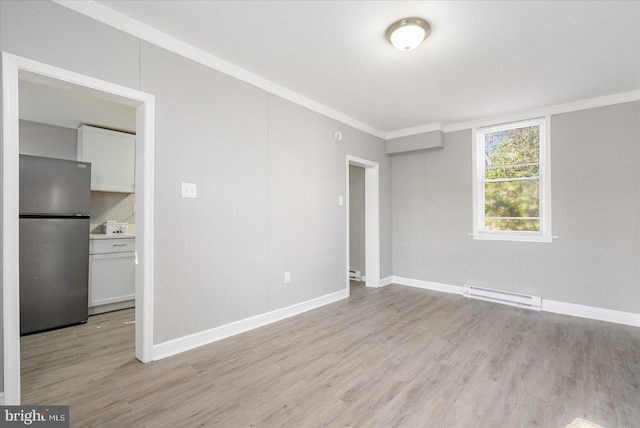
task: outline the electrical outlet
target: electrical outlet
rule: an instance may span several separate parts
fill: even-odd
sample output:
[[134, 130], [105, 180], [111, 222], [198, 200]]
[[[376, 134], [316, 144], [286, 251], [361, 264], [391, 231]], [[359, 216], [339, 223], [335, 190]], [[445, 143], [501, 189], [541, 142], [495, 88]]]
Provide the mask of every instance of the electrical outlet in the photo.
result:
[[183, 198], [196, 198], [197, 196], [197, 187], [195, 183], [188, 183], [182, 182], [182, 194], [181, 194]]
[[290, 272], [284, 272], [284, 282], [285, 284], [289, 284], [290, 282]]

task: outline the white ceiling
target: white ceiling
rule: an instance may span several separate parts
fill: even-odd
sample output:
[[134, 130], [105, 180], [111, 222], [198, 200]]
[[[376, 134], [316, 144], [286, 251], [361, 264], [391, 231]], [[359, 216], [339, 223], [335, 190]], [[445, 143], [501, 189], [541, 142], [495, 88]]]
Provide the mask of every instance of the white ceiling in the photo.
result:
[[[446, 124], [477, 119], [632, 91], [640, 90], [640, 2], [634, 1], [345, 1], [126, 1], [100, 0], [100, 4], [128, 16], [239, 67], [381, 131], [388, 132], [440, 122]], [[403, 52], [394, 49], [385, 39], [386, 28], [396, 20], [412, 16], [424, 18], [431, 24], [432, 32], [423, 45], [413, 51]]]

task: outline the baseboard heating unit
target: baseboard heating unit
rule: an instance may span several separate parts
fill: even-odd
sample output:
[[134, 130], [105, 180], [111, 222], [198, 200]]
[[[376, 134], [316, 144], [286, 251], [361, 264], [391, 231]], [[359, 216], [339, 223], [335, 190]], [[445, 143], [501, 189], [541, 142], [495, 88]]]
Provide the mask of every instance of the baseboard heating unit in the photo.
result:
[[349, 278], [352, 280], [362, 281], [362, 276], [361, 271], [355, 270], [350, 270], [349, 273]]
[[541, 297], [499, 290], [477, 287], [469, 285], [463, 285], [463, 296], [476, 299], [503, 304], [539, 311], [541, 310]]

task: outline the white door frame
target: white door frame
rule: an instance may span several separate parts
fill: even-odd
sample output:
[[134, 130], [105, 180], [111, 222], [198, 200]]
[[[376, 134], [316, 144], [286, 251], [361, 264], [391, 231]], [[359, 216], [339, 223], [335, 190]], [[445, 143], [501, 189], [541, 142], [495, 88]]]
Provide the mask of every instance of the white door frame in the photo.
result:
[[350, 295], [350, 281], [349, 277], [350, 261], [350, 197], [349, 193], [350, 183], [349, 165], [353, 165], [365, 168], [365, 273], [366, 279], [365, 285], [368, 287], [380, 287], [380, 239], [379, 216], [379, 163], [347, 154], [346, 159], [346, 277], [346, 285], [347, 295]]
[[153, 348], [154, 256], [154, 201], [155, 97], [149, 94], [7, 53], [2, 52], [2, 116], [3, 122], [2, 139], [2, 253], [3, 331], [4, 405], [20, 405], [21, 386], [20, 381], [19, 261], [19, 113], [19, 73], [25, 73], [31, 78], [42, 79], [62, 88], [79, 88], [93, 96], [118, 102], [136, 107], [136, 204], [137, 208], [136, 251], [138, 264], [136, 268], [135, 355], [142, 362], [153, 361]]

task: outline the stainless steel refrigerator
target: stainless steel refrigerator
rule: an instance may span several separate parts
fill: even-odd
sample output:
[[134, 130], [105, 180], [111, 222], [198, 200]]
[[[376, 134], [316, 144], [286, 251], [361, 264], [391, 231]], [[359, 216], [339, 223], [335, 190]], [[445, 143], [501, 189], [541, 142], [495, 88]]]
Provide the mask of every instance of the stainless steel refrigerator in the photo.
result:
[[88, 313], [89, 226], [91, 163], [24, 155], [20, 155], [19, 227], [20, 329], [22, 335], [35, 332], [86, 322]]

